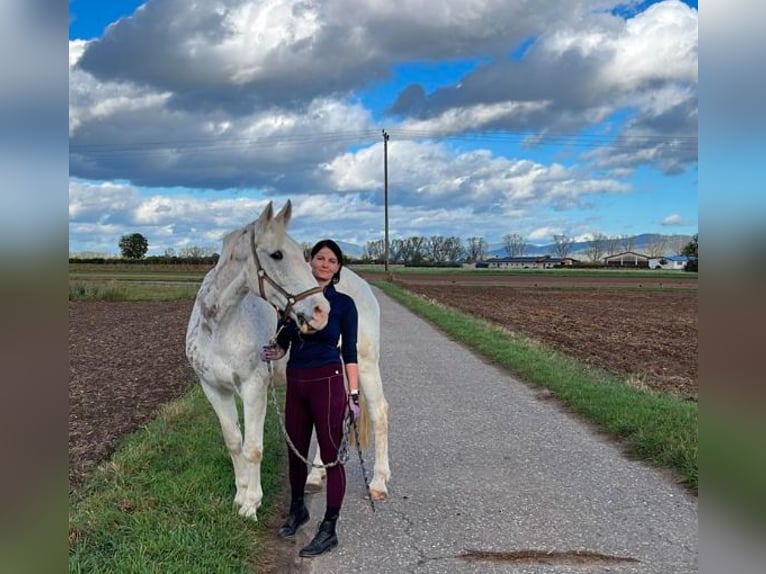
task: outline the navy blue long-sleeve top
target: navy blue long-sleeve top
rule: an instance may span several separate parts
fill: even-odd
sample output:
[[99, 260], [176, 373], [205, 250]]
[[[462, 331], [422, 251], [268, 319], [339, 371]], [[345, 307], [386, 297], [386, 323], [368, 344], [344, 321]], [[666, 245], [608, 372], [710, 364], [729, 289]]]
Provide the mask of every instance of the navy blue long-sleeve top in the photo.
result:
[[301, 334], [293, 321], [289, 321], [277, 336], [277, 343], [283, 350], [291, 350], [287, 366], [299, 368], [312, 368], [339, 362], [338, 342], [342, 335], [340, 354], [345, 363], [357, 363], [358, 312], [353, 299], [346, 294], [337, 292], [331, 283], [324, 290], [324, 294], [330, 304], [330, 311], [327, 326], [320, 331], [310, 334]]

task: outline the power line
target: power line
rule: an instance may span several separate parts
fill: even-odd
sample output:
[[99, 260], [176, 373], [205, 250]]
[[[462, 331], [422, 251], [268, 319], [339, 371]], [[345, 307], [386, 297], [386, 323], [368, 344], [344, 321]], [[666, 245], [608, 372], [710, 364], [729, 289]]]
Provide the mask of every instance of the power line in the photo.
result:
[[[70, 143], [70, 153], [93, 155], [121, 154], [126, 153], [150, 154], [160, 152], [176, 153], [202, 151], [224, 151], [228, 150], [329, 145], [361, 145], [376, 142], [380, 132], [373, 129], [335, 131], [276, 134], [248, 137], [224, 138], [213, 141], [209, 138], [193, 138], [127, 142]], [[452, 133], [444, 130], [409, 128], [391, 129], [389, 135], [393, 135], [399, 140], [418, 140], [468, 142], [503, 144], [519, 144], [531, 147], [546, 146], [561, 146], [583, 148], [603, 147], [624, 150], [634, 150], [657, 146], [668, 146], [684, 151], [693, 151], [697, 149], [698, 139], [696, 135], [679, 135], [621, 134], [615, 136], [595, 134], [549, 134], [542, 132], [521, 132], [487, 131]]]

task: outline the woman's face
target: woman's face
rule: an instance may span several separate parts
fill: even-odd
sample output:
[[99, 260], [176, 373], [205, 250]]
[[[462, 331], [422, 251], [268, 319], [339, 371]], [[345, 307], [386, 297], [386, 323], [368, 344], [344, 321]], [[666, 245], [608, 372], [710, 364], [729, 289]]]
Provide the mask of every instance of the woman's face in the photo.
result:
[[331, 281], [333, 276], [340, 268], [340, 263], [331, 249], [323, 247], [313, 257], [310, 262], [313, 274], [317, 281], [324, 285]]

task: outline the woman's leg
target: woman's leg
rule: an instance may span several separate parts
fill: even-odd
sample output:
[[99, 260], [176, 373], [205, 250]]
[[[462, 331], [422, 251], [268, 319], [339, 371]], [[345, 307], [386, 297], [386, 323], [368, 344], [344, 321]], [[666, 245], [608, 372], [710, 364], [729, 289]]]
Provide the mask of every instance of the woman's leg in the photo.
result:
[[[343, 425], [347, 402], [341, 367], [332, 375], [327, 385], [317, 386], [312, 396], [312, 411], [321, 457], [325, 465], [336, 460], [342, 439]], [[342, 464], [337, 464], [327, 469], [327, 505], [325, 515], [315, 536], [310, 543], [298, 553], [303, 557], [319, 556], [337, 546], [336, 524], [344, 496], [346, 483], [345, 470]]]
[[[316, 385], [312, 399], [311, 408], [317, 432], [317, 439], [322, 460], [326, 464], [336, 460], [343, 436], [343, 424], [346, 412], [347, 402], [345, 387], [342, 372], [339, 368], [339, 374], [331, 376], [328, 385]], [[340, 463], [327, 469], [327, 517], [336, 518], [343, 501], [346, 485], [345, 469]]]
[[[285, 409], [285, 428], [290, 439], [298, 451], [305, 459], [308, 455], [312, 429], [312, 421], [310, 404], [305, 395], [305, 382], [292, 380], [288, 373]], [[307, 474], [307, 465], [292, 450], [288, 444], [289, 478], [293, 499], [303, 496]]]

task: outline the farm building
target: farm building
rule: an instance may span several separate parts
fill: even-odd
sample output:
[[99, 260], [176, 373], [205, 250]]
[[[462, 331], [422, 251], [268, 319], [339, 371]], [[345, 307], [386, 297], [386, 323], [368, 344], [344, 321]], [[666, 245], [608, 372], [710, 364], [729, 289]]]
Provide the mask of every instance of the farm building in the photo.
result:
[[477, 268], [512, 269], [542, 269], [551, 268], [559, 266], [571, 266], [576, 260], [569, 258], [555, 258], [548, 255], [543, 256], [510, 257], [489, 259], [475, 264]]
[[689, 257], [680, 255], [675, 255], [671, 256], [667, 256], [654, 258], [650, 258], [648, 264], [650, 269], [684, 270], [690, 259]]
[[605, 265], [611, 267], [629, 267], [648, 268], [650, 258], [646, 255], [631, 251], [627, 251], [604, 257], [603, 260]]

